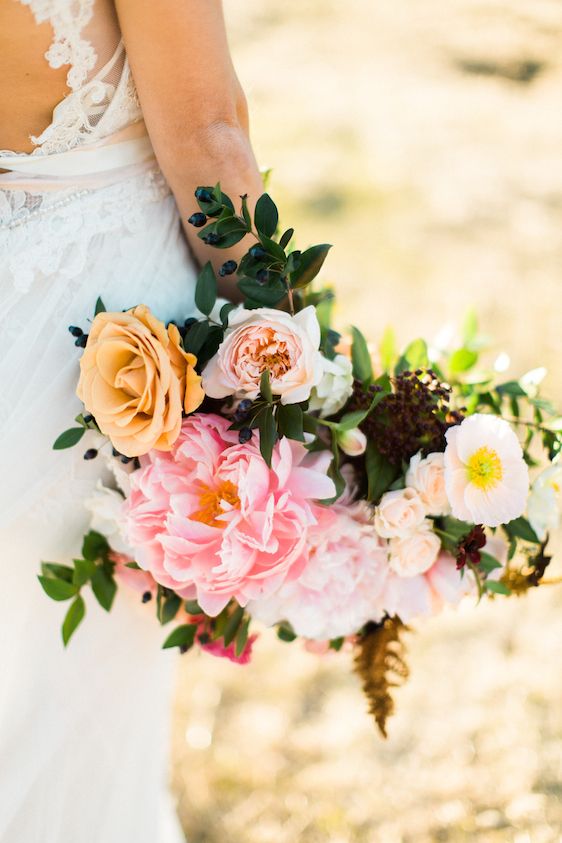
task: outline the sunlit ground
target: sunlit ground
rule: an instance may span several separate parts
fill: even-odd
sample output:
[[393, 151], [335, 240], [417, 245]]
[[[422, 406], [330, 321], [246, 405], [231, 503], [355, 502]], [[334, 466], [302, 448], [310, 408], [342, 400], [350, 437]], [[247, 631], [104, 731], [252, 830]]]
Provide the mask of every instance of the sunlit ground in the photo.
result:
[[[557, 1], [439, 0], [226, 0], [234, 57], [252, 108], [254, 141], [261, 164], [275, 167], [270, 189], [279, 202], [285, 223], [295, 225], [300, 246], [324, 240], [335, 244], [324, 275], [338, 285], [340, 325], [355, 322], [376, 341], [387, 323], [395, 324], [402, 343], [420, 334], [431, 339], [446, 322], [459, 323], [469, 305], [478, 309], [483, 331], [509, 352], [513, 362], [507, 377], [544, 363], [550, 369], [547, 389], [561, 402], [560, 357], [562, 350], [562, 8]], [[182, 660], [174, 738], [174, 783], [189, 843], [425, 843], [431, 841], [554, 843], [562, 838], [562, 590], [546, 588], [523, 599], [467, 608], [425, 624], [410, 639], [411, 681], [397, 694], [398, 710], [386, 744], [377, 737], [346, 654], [319, 659], [266, 635], [259, 643], [253, 664], [243, 669], [193, 654]]]

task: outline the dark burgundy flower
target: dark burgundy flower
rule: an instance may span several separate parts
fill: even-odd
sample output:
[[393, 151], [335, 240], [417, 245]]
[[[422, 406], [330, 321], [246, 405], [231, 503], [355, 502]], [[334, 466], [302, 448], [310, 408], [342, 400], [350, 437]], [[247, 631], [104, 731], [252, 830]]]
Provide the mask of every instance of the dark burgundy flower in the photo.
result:
[[457, 562], [456, 568], [460, 570], [468, 563], [475, 565], [481, 563], [481, 549], [485, 546], [487, 539], [482, 525], [477, 525], [458, 543], [456, 556]]

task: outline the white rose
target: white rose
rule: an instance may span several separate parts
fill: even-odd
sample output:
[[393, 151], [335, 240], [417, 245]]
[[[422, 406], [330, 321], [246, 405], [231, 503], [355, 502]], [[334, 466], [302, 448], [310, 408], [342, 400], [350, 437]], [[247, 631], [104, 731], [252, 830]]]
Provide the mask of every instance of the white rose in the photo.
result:
[[437, 559], [441, 548], [441, 541], [433, 531], [431, 521], [425, 521], [416, 531], [404, 537], [392, 539], [389, 544], [390, 552], [389, 564], [392, 570], [400, 577], [413, 577], [425, 573], [433, 566]]
[[537, 476], [532, 486], [527, 506], [528, 520], [540, 541], [544, 541], [548, 533], [557, 529], [559, 525], [562, 499], [562, 461], [551, 465]]
[[325, 418], [335, 414], [344, 406], [351, 395], [353, 390], [353, 384], [352, 361], [344, 355], [339, 354], [332, 360], [323, 357], [323, 377], [317, 386], [313, 389], [310, 399], [309, 408], [311, 412], [320, 411], [320, 417]]
[[380, 503], [375, 512], [375, 529], [382, 538], [399, 538], [404, 537], [419, 527], [425, 519], [425, 507], [421, 498], [415, 489], [408, 487], [404, 489], [387, 492], [382, 497]]
[[349, 456], [354, 457], [360, 456], [365, 452], [367, 445], [367, 440], [365, 434], [358, 428], [354, 428], [337, 434], [337, 441], [339, 446], [343, 452]]
[[122, 553], [132, 557], [134, 553], [126, 542], [121, 528], [122, 522], [122, 507], [125, 500], [120, 493], [103, 485], [102, 481], [98, 480], [96, 488], [90, 497], [84, 501], [85, 508], [91, 513], [91, 529], [106, 537], [112, 550], [118, 553]]
[[418, 492], [426, 508], [427, 514], [434, 516], [449, 515], [450, 509], [445, 486], [444, 463], [444, 454], [439, 452], [431, 453], [424, 459], [420, 452], [411, 458], [408, 470], [406, 474], [406, 484]]
[[213, 398], [222, 398], [232, 395], [241, 395], [253, 400], [259, 394], [261, 374], [269, 370], [272, 392], [281, 397], [281, 404], [293, 404], [308, 400], [312, 389], [320, 383], [324, 372], [323, 359], [319, 350], [320, 340], [320, 328], [314, 307], [309, 306], [294, 316], [271, 308], [261, 308], [254, 310], [237, 309], [229, 315], [229, 324], [222, 342], [217, 352], [204, 369], [202, 383], [205, 393]]

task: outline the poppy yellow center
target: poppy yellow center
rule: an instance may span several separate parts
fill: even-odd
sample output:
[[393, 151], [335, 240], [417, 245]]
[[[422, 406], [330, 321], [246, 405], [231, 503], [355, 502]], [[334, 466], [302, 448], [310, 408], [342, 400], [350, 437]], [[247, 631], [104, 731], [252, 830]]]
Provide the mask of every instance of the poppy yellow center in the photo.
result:
[[238, 496], [236, 486], [230, 481], [222, 481], [217, 487], [213, 488], [206, 487], [201, 493], [199, 499], [200, 509], [190, 516], [192, 520], [198, 521], [213, 527], [224, 528], [227, 524], [218, 517], [231, 510], [240, 508], [240, 500]]
[[489, 491], [495, 487], [502, 480], [503, 474], [503, 469], [501, 460], [496, 451], [485, 446], [483, 446], [476, 451], [469, 459], [467, 463], [469, 481], [483, 491]]

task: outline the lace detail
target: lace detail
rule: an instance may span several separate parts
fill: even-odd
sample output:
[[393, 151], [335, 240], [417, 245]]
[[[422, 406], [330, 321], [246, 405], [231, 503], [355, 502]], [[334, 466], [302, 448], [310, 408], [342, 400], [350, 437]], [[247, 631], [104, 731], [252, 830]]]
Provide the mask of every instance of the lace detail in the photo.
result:
[[160, 171], [155, 169], [134, 178], [118, 182], [105, 188], [77, 190], [73, 188], [49, 193], [35, 193], [25, 190], [0, 190], [0, 253], [6, 255], [5, 268], [12, 277], [14, 288], [20, 292], [26, 292], [39, 272], [46, 278], [60, 272], [72, 279], [84, 268], [91, 240], [98, 235], [121, 232], [120, 237], [138, 231], [144, 217], [146, 205], [161, 200], [171, 192]]
[[[140, 120], [142, 115], [122, 40], [118, 44], [112, 58], [88, 81], [88, 76], [96, 64], [97, 56], [92, 44], [81, 36], [92, 17], [94, 0], [19, 0], [31, 8], [37, 23], [50, 22], [54, 32], [54, 41], [46, 55], [50, 66], [56, 68], [69, 63], [71, 67], [67, 79], [71, 92], [55, 107], [51, 124], [39, 135], [29, 138], [37, 147], [30, 153], [18, 153], [22, 155], [46, 155], [60, 153], [87, 143], [94, 143], [127, 126]], [[0, 150], [0, 154], [19, 154], [9, 150]]]
[[72, 91], [78, 90], [85, 82], [97, 59], [96, 53], [91, 43], [82, 37], [82, 32], [92, 18], [94, 0], [44, 0], [19, 0], [25, 5], [29, 7], [38, 23], [50, 22], [54, 32], [54, 41], [45, 56], [51, 68], [57, 69], [65, 65], [71, 65], [67, 77], [67, 84]]

